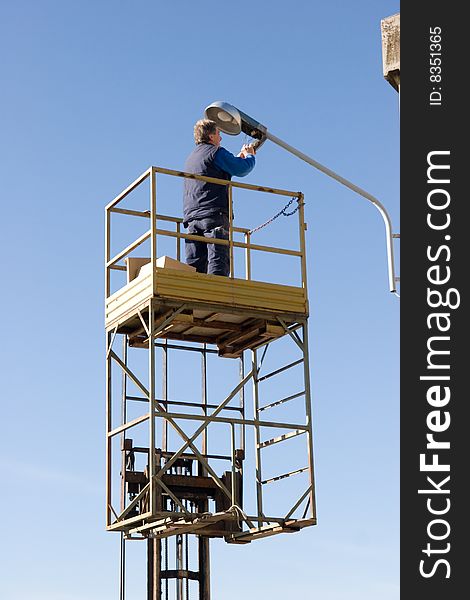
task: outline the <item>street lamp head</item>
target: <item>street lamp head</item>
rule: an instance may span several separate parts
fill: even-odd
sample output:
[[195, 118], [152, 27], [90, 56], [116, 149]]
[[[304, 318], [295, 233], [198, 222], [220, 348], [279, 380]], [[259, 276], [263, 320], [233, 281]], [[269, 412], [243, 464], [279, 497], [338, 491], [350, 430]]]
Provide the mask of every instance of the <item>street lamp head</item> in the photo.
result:
[[225, 102], [218, 101], [211, 104], [205, 110], [205, 117], [215, 122], [221, 131], [230, 135], [238, 135], [241, 131], [241, 118], [240, 113], [237, 108]]
[[242, 132], [258, 140], [262, 143], [266, 138], [267, 128], [255, 120], [232, 105], [222, 101], [217, 101], [208, 106], [205, 110], [205, 117], [215, 122], [221, 131], [230, 135], [237, 135]]

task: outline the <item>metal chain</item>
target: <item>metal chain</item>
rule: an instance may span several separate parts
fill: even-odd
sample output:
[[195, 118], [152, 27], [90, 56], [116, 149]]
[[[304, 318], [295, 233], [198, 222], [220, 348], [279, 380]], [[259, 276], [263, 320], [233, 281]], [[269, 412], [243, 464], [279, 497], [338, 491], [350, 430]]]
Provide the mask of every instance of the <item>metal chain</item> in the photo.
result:
[[286, 213], [286, 209], [291, 205], [293, 201], [299, 199], [296, 197], [292, 197], [290, 201], [286, 205], [285, 207], [271, 218], [265, 222], [258, 226], [252, 229], [248, 232], [250, 235], [258, 231], [271, 223], [281, 215], [286, 216], [291, 216], [297, 212], [300, 207], [299, 202], [297, 206], [293, 211], [287, 212]]

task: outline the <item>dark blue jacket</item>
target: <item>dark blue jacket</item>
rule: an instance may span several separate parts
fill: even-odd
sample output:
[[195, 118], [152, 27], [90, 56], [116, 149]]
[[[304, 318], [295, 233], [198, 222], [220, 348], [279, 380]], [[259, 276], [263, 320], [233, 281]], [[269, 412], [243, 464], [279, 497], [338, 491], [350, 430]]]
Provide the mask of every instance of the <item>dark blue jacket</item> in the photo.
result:
[[[199, 220], [221, 212], [228, 215], [228, 195], [227, 186], [186, 178], [184, 182], [184, 194], [183, 217], [185, 224], [192, 220]], [[219, 148], [212, 144], [201, 143], [197, 145], [186, 161], [184, 170], [189, 173], [227, 180], [231, 180], [231, 175], [217, 167], [214, 163], [214, 158]]]

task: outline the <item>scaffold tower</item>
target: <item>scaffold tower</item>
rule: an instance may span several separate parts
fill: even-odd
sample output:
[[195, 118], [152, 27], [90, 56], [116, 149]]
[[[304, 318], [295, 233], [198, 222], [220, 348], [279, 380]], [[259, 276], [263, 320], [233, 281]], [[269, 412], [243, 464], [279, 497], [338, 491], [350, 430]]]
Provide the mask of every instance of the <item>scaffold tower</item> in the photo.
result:
[[[307, 324], [308, 304], [303, 193], [204, 177], [152, 166], [106, 206], [105, 217], [106, 434], [106, 529], [121, 534], [120, 599], [126, 596], [126, 549], [130, 541], [146, 542], [148, 600], [210, 600], [209, 539], [219, 538], [230, 544], [243, 544], [280, 533], [291, 533], [316, 524], [311, 397]], [[188, 177], [224, 185], [228, 187], [230, 228], [228, 241], [185, 234], [181, 218], [165, 212], [168, 203], [177, 214], [182, 207], [166, 180], [180, 184]], [[293, 198], [296, 248], [252, 243], [254, 230], [234, 223], [234, 199], [241, 203], [254, 193], [279, 203]], [[231, 269], [229, 278], [198, 273], [182, 261], [182, 247], [186, 239], [229, 245]], [[253, 276], [253, 268], [259, 254], [271, 261], [270, 277]], [[282, 258], [296, 263], [287, 273], [296, 283], [282, 283], [281, 270], [275, 263]]]

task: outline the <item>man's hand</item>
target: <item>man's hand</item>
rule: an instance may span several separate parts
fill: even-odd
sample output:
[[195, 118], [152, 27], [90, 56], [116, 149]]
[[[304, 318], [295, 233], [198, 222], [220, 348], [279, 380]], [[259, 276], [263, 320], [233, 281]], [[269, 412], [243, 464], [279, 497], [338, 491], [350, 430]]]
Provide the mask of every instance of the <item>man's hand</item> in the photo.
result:
[[248, 154], [249, 155], [255, 155], [255, 151], [253, 147], [250, 145], [243, 145], [241, 150], [239, 154], [238, 153], [238, 157], [246, 158]]

